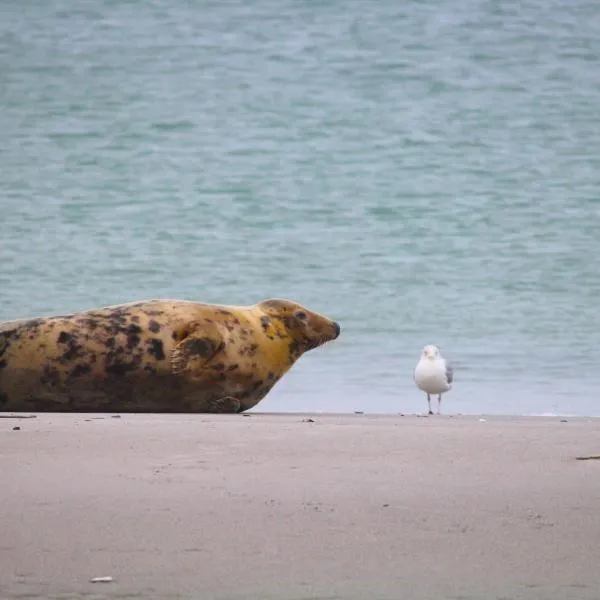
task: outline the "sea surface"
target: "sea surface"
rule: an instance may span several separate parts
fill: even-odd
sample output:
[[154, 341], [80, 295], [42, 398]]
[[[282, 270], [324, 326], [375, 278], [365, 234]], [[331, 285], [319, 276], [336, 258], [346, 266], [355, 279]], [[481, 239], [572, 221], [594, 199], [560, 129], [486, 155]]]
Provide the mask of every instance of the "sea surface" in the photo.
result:
[[444, 413], [600, 415], [600, 33], [600, 5], [590, 0], [556, 0], [423, 2], [314, 0], [129, 1], [5, 0], [0, 3], [0, 320], [67, 312], [147, 298], [180, 298], [229, 304], [251, 304], [269, 297], [290, 297], [341, 322], [340, 340], [305, 355], [259, 406], [260, 411], [416, 413], [426, 409], [425, 397], [412, 383], [412, 370], [425, 343], [437, 343], [455, 366], [455, 387], [441, 403]]

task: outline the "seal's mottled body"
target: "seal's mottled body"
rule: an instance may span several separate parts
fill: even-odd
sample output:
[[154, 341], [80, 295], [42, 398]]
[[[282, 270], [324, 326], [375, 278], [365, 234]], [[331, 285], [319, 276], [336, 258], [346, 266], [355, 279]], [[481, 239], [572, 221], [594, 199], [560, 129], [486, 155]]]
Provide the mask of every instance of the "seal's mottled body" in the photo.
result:
[[246, 307], [214, 305], [178, 300], [155, 300], [112, 306], [71, 315], [22, 320], [0, 324], [0, 411], [153, 412], [240, 412], [256, 405], [304, 352], [336, 338], [340, 327], [334, 322], [291, 301], [274, 299]]

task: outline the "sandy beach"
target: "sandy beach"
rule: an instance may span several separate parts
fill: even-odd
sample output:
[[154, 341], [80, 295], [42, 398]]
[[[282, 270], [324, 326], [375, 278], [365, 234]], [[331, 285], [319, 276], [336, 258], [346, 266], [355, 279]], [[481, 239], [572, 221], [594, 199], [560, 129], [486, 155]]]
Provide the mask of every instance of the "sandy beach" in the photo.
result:
[[[600, 589], [600, 460], [577, 460], [600, 454], [600, 419], [570, 418], [511, 418], [464, 416], [279, 415], [255, 413], [248, 415], [42, 415], [30, 419], [0, 418], [0, 599], [192, 598], [197, 599], [438, 599], [597, 599]], [[90, 578], [110, 576], [113, 582], [91, 583]]]

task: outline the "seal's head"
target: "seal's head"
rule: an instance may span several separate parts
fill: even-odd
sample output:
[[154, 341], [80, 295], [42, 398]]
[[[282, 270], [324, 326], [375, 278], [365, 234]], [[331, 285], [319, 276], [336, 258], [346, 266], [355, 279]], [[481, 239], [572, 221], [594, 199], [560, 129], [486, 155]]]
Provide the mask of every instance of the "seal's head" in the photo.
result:
[[440, 357], [440, 353], [439, 348], [435, 345], [429, 344], [424, 347], [422, 353], [422, 358], [431, 360], [435, 360]]
[[302, 353], [322, 345], [337, 338], [341, 332], [339, 324], [318, 313], [312, 311], [293, 301], [282, 299], [270, 299], [262, 302], [258, 305], [265, 316], [261, 319], [264, 329], [267, 330], [271, 324], [279, 331], [283, 330], [292, 340], [295, 347]]

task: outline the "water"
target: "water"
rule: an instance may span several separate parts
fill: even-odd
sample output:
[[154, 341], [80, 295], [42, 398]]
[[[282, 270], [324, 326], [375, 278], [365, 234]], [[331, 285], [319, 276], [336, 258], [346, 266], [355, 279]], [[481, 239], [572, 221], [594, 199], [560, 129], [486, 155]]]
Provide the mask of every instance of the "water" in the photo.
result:
[[425, 410], [425, 398], [412, 386], [412, 369], [424, 343], [438, 343], [455, 364], [456, 386], [443, 402], [444, 411], [458, 413], [600, 415], [597, 346], [599, 340], [600, 252], [600, 8], [591, 0], [502, 2], [366, 2], [268, 0], [216, 2], [6, 1], [0, 4], [0, 320], [78, 310], [144, 298], [173, 297], [246, 305], [271, 296], [291, 297], [340, 321], [344, 332], [338, 341], [305, 356], [258, 407], [271, 411], [320, 411], [413, 412]]

